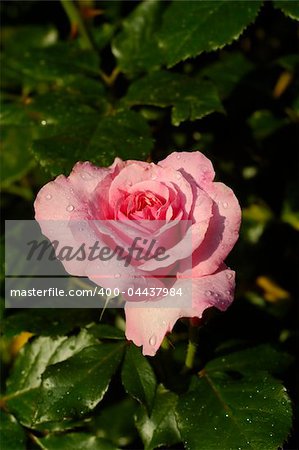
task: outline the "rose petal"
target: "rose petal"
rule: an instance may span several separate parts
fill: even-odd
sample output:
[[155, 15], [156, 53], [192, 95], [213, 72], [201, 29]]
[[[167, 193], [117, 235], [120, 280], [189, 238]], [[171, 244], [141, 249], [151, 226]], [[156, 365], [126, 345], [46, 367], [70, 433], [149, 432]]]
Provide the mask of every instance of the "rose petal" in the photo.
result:
[[167, 250], [166, 254], [170, 256], [163, 261], [157, 261], [153, 258], [141, 266], [142, 270], [149, 270], [151, 271], [159, 267], [166, 267], [185, 258], [187, 258], [184, 265], [184, 270], [191, 269], [192, 265], [192, 254], [200, 245], [204, 240], [209, 225], [212, 212], [212, 205], [213, 203], [211, 199], [204, 191], [198, 188], [195, 191], [196, 198], [194, 199], [195, 207], [193, 208], [192, 219], [196, 222], [193, 224], [189, 223], [189, 228], [185, 233], [184, 229], [180, 234], [176, 244], [172, 246], [168, 244], [166, 247], [163, 243], [172, 237], [172, 232], [177, 234], [178, 226], [174, 227], [172, 231], [169, 232], [165, 235], [165, 241], [159, 240], [159, 244], [164, 246]]
[[[193, 254], [192, 259], [192, 276], [196, 277], [210, 274], [216, 271], [232, 249], [238, 239], [241, 220], [241, 209], [239, 203], [232, 190], [222, 183], [214, 182], [205, 187], [206, 191], [214, 201], [212, 212], [213, 216], [211, 220], [203, 242]], [[187, 259], [185, 267], [182, 264], [181, 271], [183, 272], [187, 271], [186, 275], [191, 273], [189, 269], [190, 264]]]
[[[41, 188], [37, 196], [34, 204], [35, 212], [35, 219], [39, 222], [42, 232], [50, 241], [56, 240], [60, 243], [57, 247], [56, 254], [60, 252], [62, 247], [70, 246], [76, 249], [78, 248], [77, 242], [69, 226], [69, 221], [79, 221], [83, 218], [88, 218], [89, 214], [89, 201], [91, 193], [102, 180], [110, 173], [118, 173], [122, 164], [121, 160], [117, 159], [110, 168], [99, 168], [94, 166], [88, 162], [78, 162], [74, 167], [69, 177], [61, 175]], [[86, 261], [68, 261], [64, 260], [63, 264], [67, 272], [73, 275], [83, 276], [86, 265]]]
[[163, 160], [158, 163], [161, 167], [170, 167], [176, 170], [180, 170], [182, 173], [186, 173], [192, 176], [195, 181], [200, 187], [205, 185], [213, 181], [215, 174], [211, 161], [205, 156], [201, 152], [197, 151], [198, 152], [173, 152]]
[[[79, 211], [86, 208], [86, 201], [90, 200], [90, 195], [96, 188], [99, 183], [110, 173], [117, 174], [122, 166], [122, 162], [118, 157], [109, 168], [100, 168], [93, 165], [89, 162], [78, 162], [74, 167], [69, 177], [61, 175], [41, 188], [34, 203], [36, 220], [69, 220], [72, 212], [72, 219], [74, 216], [73, 211]], [[68, 208], [71, 204], [74, 208]]]
[[[175, 323], [179, 318], [186, 317], [196, 317], [201, 318], [205, 309], [213, 306], [223, 311], [229, 306], [233, 299], [233, 295], [235, 283], [235, 276], [234, 272], [228, 269], [224, 269], [214, 274], [196, 279], [180, 279], [173, 287], [177, 289], [181, 288], [183, 296], [179, 300], [169, 296], [163, 298], [157, 302], [143, 302], [136, 304], [128, 301], [125, 306], [126, 320], [126, 336], [128, 340], [132, 340], [137, 346], [143, 346], [143, 355], [154, 356], [161, 344], [166, 333], [171, 331]], [[192, 299], [192, 305], [188, 305], [189, 300]]]
[[[192, 190], [188, 181], [179, 173], [171, 168], [163, 168], [157, 165], [149, 164], [147, 166], [143, 166], [134, 163], [126, 166], [115, 178], [111, 184], [109, 194], [109, 201], [110, 205], [115, 204], [121, 192], [126, 191], [132, 186], [139, 183], [143, 183], [146, 181], [155, 181], [159, 187], [159, 182], [171, 187], [174, 186], [179, 193], [181, 199], [180, 206], [186, 213], [188, 215], [192, 206]], [[160, 193], [157, 190], [156, 193]]]

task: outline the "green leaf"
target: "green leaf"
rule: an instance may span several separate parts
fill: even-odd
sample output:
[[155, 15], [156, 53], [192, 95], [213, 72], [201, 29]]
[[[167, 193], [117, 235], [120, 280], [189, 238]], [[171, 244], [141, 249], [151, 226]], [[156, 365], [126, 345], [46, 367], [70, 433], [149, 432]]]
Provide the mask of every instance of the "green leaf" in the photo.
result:
[[117, 35], [112, 44], [112, 51], [122, 71], [131, 76], [136, 74], [155, 69], [161, 64], [161, 52], [158, 46], [156, 31], [161, 15], [161, 11], [164, 7], [163, 3], [158, 0], [153, 0], [140, 3], [133, 11], [122, 23], [123, 30]]
[[67, 336], [54, 339], [47, 337], [40, 337], [26, 344], [20, 352], [10, 376], [7, 381], [7, 391], [4, 399], [8, 407], [9, 411], [13, 412], [20, 422], [27, 426], [31, 426], [33, 422], [39, 402], [41, 401], [40, 390], [43, 375], [48, 365], [55, 364], [70, 357], [85, 347], [96, 343], [95, 338], [83, 330], [79, 335], [68, 338]]
[[[298, 208], [299, 202], [299, 190], [297, 182], [295, 181], [289, 181], [285, 189], [286, 194], [283, 205], [281, 215], [281, 220], [291, 225], [294, 229], [299, 230], [299, 212]], [[298, 109], [298, 116], [299, 114], [299, 108]], [[299, 101], [297, 106], [299, 107]]]
[[233, 370], [241, 372], [241, 373], [251, 371], [268, 371], [273, 374], [278, 374], [284, 372], [292, 362], [293, 358], [289, 354], [279, 351], [267, 344], [263, 344], [256, 347], [234, 352], [214, 359], [208, 363], [207, 367], [210, 373], [212, 371], [228, 371]]
[[[93, 39], [95, 43], [98, 50], [102, 50], [105, 46], [109, 44], [115, 32], [116, 27], [116, 23], [113, 24], [109, 23], [104, 23], [100, 25], [102, 26], [93, 29]], [[104, 7], [106, 15], [107, 17], [107, 11]]]
[[288, 118], [278, 118], [273, 115], [269, 110], [258, 110], [253, 113], [251, 117], [249, 117], [248, 122], [252, 130], [255, 139], [259, 140], [266, 138], [285, 125], [289, 123]]
[[118, 328], [105, 324], [96, 324], [88, 328], [88, 332], [98, 339], [103, 339], [120, 340], [124, 340], [125, 338], [124, 332]]
[[261, 237], [267, 224], [273, 220], [273, 212], [268, 205], [259, 202], [251, 204], [247, 207], [243, 209], [243, 226], [241, 231], [243, 239], [253, 244], [257, 243]]
[[206, 77], [212, 81], [216, 86], [221, 98], [225, 98], [229, 96], [235, 87], [248, 72], [253, 69], [253, 64], [249, 61], [240, 53], [234, 52], [236, 53], [229, 53], [219, 60], [209, 65], [199, 72], [201, 77]]
[[58, 34], [57, 30], [52, 26], [48, 26], [44, 25], [42, 26], [23, 26], [7, 27], [3, 27], [1, 34], [1, 42], [5, 51], [14, 51], [21, 48], [25, 51], [32, 47], [37, 48], [45, 48], [51, 46], [57, 42]]
[[4, 187], [8, 186], [22, 178], [35, 164], [33, 156], [29, 151], [32, 146], [33, 139], [48, 138], [63, 132], [67, 129], [71, 133], [73, 128], [82, 129], [82, 123], [88, 129], [95, 128], [101, 114], [106, 113], [108, 105], [103, 94], [101, 84], [93, 80], [78, 75], [71, 79], [65, 91], [58, 91], [36, 96], [28, 102], [18, 102], [6, 104], [1, 115], [1, 125], [4, 125], [2, 133], [3, 143], [3, 150], [1, 156], [3, 171], [2, 183]]
[[62, 435], [49, 435], [44, 438], [35, 438], [35, 442], [39, 445], [42, 450], [74, 450], [72, 449], [81, 450], [118, 450], [116, 446], [107, 440], [87, 433], [77, 432], [79, 433], [70, 433]]
[[277, 450], [287, 437], [291, 426], [291, 403], [281, 383], [270, 377], [260, 374], [253, 374], [241, 380], [234, 380], [222, 373], [216, 373], [210, 376], [207, 372], [202, 378], [193, 383], [192, 389], [178, 401], [178, 425], [187, 449], [198, 450], [198, 442], [200, 442], [203, 448], [227, 450], [234, 448], [261, 450]]
[[112, 116], [107, 116], [95, 122], [94, 118], [91, 120], [82, 120], [78, 126], [67, 126], [57, 135], [47, 138], [34, 141], [32, 151], [39, 163], [54, 176], [63, 172], [68, 173], [76, 162], [82, 160], [88, 160], [100, 166], [106, 166], [112, 163], [115, 157], [118, 156], [124, 159], [144, 159], [149, 153], [152, 147], [152, 140], [150, 134], [150, 130], [144, 119], [137, 112], [123, 110]]
[[299, 58], [298, 54], [289, 54], [282, 56], [275, 61], [274, 63], [280, 66], [284, 69], [290, 72], [296, 72], [297, 69], [299, 65]]
[[127, 349], [122, 370], [122, 382], [126, 392], [147, 406], [147, 410], [151, 411], [156, 389], [156, 378], [152, 368], [146, 358], [141, 353], [141, 349], [131, 344]]
[[[97, 106], [97, 110], [85, 102], [84, 93], [69, 89], [68, 93], [59, 91], [38, 95], [30, 100], [29, 104], [19, 103], [7, 104], [1, 117], [1, 125], [7, 125], [36, 126], [38, 132], [35, 137], [41, 137], [50, 135], [62, 129], [66, 126], [70, 126], [77, 127], [82, 122], [94, 121], [98, 119], [98, 115], [106, 113], [107, 109], [107, 104], [104, 99], [102, 104]], [[92, 91], [88, 95], [95, 95], [101, 92]], [[80, 89], [80, 84], [77, 85], [77, 77], [74, 84]]]
[[147, 414], [145, 409], [141, 406], [136, 419], [136, 426], [143, 441], [145, 450], [152, 450], [161, 446], [165, 445], [169, 446], [177, 443], [181, 441], [180, 433], [179, 433], [175, 417], [175, 409], [178, 398], [176, 394], [167, 390], [161, 385], [160, 385], [157, 390], [152, 412], [150, 416]]
[[164, 16], [162, 28], [159, 34], [159, 46], [163, 50], [168, 68], [179, 62], [198, 55], [205, 51], [212, 51], [223, 47], [239, 37], [246, 27], [253, 22], [258, 13], [259, 9], [261, 5], [261, 1], [248, 2], [249, 1], [228, 1], [224, 0], [218, 1], [175, 1], [171, 3]]
[[14, 417], [10, 414], [6, 414], [2, 411], [0, 411], [0, 424], [1, 440], [3, 445], [5, 442], [5, 450], [26, 450], [26, 435], [24, 429], [19, 425]]
[[32, 137], [30, 133], [26, 127], [7, 126], [2, 128], [2, 147], [0, 164], [1, 166], [1, 185], [4, 187], [10, 186], [14, 182], [19, 180], [28, 173], [35, 163], [31, 155], [28, 150], [30, 146]]
[[36, 424], [51, 421], [66, 420], [79, 418], [94, 409], [103, 398], [108, 388], [112, 376], [115, 372], [122, 358], [124, 347], [124, 343], [99, 344], [87, 347], [83, 349], [75, 355], [61, 362], [48, 366], [42, 376], [41, 400], [34, 420]]
[[55, 309], [35, 309], [33, 315], [31, 310], [26, 310], [21, 312], [17, 312], [5, 318], [2, 322], [3, 334], [7, 337], [12, 337], [23, 331], [26, 331], [43, 336], [61, 336], [72, 331], [76, 328], [91, 323], [97, 319], [94, 310], [86, 309]]
[[131, 106], [140, 105], [149, 105], [161, 107], [168, 107], [172, 106], [172, 124], [179, 125], [182, 121], [199, 119], [215, 111], [223, 112], [223, 108], [214, 85], [207, 81], [200, 79], [196, 79], [181, 75], [164, 71], [160, 71], [149, 75], [137, 81], [130, 86], [128, 93], [124, 100], [124, 102]]
[[298, 1], [286, 0], [275, 0], [273, 5], [277, 8], [281, 9], [282, 12], [287, 16], [293, 19], [298, 20], [299, 20], [299, 5]]
[[90, 428], [92, 432], [96, 433], [96, 435], [110, 440], [116, 445], [123, 447], [128, 445], [133, 442], [137, 434], [134, 421], [134, 417], [138, 404], [133, 399], [128, 397], [120, 402], [110, 405], [100, 411], [97, 415], [93, 416]]
[[267, 346], [261, 346], [256, 348], [237, 352], [209, 362], [201, 372], [199, 378], [194, 378], [188, 392], [179, 398], [177, 409], [177, 415], [178, 425], [184, 442], [188, 450], [197, 450], [199, 441], [203, 448], [227, 450], [234, 448], [261, 450], [275, 450], [282, 445], [289, 433], [292, 421], [292, 410], [290, 400], [281, 382], [273, 378], [266, 370], [277, 373], [280, 369], [279, 364], [282, 359], [282, 369], [287, 363], [289, 359]]
[[64, 85], [67, 80], [77, 74], [84, 74], [87, 76], [99, 76], [99, 59], [97, 53], [93, 51], [80, 49], [74, 44], [64, 42], [60, 42], [55, 45], [45, 48], [29, 48], [24, 52], [22, 48], [16, 47], [16, 52], [11, 52], [5, 57], [6, 66], [12, 71], [20, 74], [29, 81], [40, 82], [52, 82], [56, 84], [60, 87]]

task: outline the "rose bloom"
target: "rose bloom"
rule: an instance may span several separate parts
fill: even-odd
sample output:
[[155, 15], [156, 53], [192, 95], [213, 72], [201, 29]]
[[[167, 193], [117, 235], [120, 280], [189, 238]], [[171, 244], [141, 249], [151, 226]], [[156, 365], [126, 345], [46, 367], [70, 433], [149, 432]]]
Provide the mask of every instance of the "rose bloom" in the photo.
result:
[[152, 288], [173, 288], [182, 295], [166, 296], [125, 295], [126, 337], [138, 346], [143, 345], [143, 355], [155, 355], [166, 333], [171, 331], [176, 321], [181, 317], [201, 318], [205, 309], [215, 307], [222, 311], [226, 310], [233, 300], [236, 274], [223, 263], [237, 240], [241, 218], [240, 206], [232, 190], [222, 183], [214, 181], [214, 171], [211, 162], [200, 152], [175, 152], [157, 164], [131, 160], [125, 161], [117, 158], [109, 168], [96, 167], [89, 162], [77, 162], [68, 178], [62, 175], [47, 184], [39, 191], [35, 203], [35, 217], [41, 227], [43, 234], [51, 240], [58, 239], [60, 247], [67, 246], [77, 248], [84, 243], [89, 248], [96, 242], [113, 250], [118, 246], [127, 250], [138, 236], [141, 247], [145, 241], [154, 241], [155, 249], [164, 247], [166, 258], [137, 259], [134, 251], [129, 265], [118, 259], [116, 254], [108, 260], [98, 259], [62, 261], [67, 272], [76, 276], [86, 276], [100, 286], [119, 289], [126, 293], [130, 287], [140, 292]]

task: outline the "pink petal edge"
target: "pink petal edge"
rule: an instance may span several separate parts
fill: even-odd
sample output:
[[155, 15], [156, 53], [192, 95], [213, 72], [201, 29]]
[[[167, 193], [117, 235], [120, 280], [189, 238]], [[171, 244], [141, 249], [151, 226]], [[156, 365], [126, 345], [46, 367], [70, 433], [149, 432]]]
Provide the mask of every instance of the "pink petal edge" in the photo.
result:
[[[165, 334], [171, 331], [177, 320], [183, 317], [196, 317], [201, 318], [205, 309], [213, 306], [222, 311], [226, 310], [233, 300], [233, 296], [235, 283], [235, 272], [229, 269], [223, 269], [214, 274], [196, 279], [184, 279], [178, 280], [174, 287], [178, 288], [182, 287], [183, 297], [179, 300], [169, 296], [150, 304], [153, 306], [148, 306], [150, 302], [141, 302], [137, 305], [132, 302], [127, 302], [125, 306], [126, 322], [126, 336], [128, 340], [132, 340], [136, 346], [143, 346], [143, 355], [154, 356], [159, 348], [164, 338]], [[189, 303], [192, 298], [192, 304]]]

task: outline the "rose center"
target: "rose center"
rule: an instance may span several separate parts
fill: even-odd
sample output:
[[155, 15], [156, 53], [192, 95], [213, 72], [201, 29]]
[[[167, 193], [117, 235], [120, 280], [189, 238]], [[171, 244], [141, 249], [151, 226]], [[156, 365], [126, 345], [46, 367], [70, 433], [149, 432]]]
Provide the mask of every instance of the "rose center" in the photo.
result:
[[158, 212], [161, 207], [166, 202], [151, 191], [143, 191], [141, 192], [136, 192], [128, 195], [121, 207], [122, 212], [128, 217], [132, 219], [139, 219], [141, 218], [151, 220], [157, 218]]
[[134, 199], [134, 203], [133, 208], [134, 211], [141, 211], [145, 208], [147, 207], [151, 207], [156, 206], [154, 205], [160, 206], [162, 205], [161, 201], [156, 195], [149, 191], [145, 191], [147, 192], [143, 192], [137, 193]]

